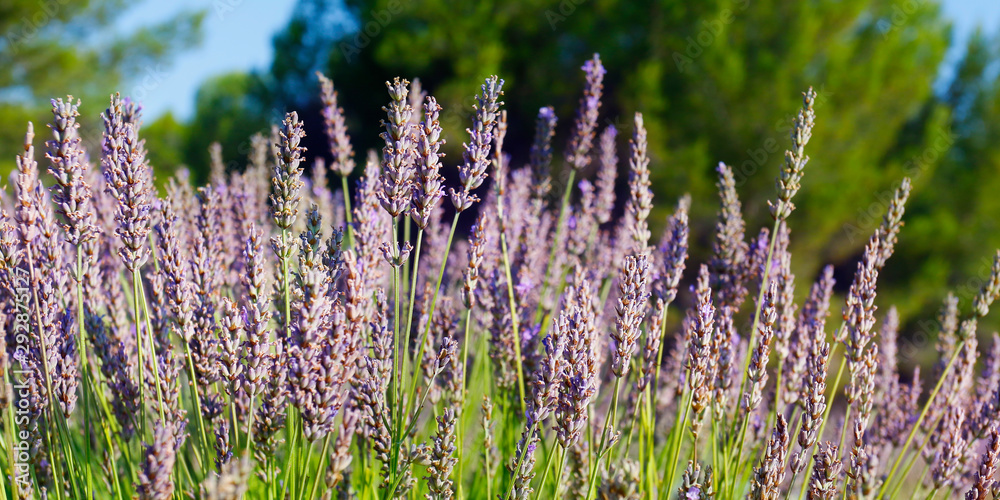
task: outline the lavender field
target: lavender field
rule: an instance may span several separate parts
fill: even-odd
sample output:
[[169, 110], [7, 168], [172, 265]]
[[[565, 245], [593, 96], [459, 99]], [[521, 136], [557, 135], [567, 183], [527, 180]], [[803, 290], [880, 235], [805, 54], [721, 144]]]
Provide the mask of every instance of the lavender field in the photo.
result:
[[[76, 98], [53, 99], [51, 124], [28, 127], [16, 171], [0, 199], [0, 321], [3, 363], [1, 484], [4, 499], [454, 499], [792, 499], [999, 498], [997, 468], [1000, 451], [1000, 337], [977, 328], [1000, 293], [1000, 252], [983, 284], [965, 302], [948, 293], [936, 325], [937, 363], [930, 369], [900, 372], [901, 330], [896, 308], [878, 295], [879, 278], [904, 228], [911, 180], [901, 178], [847, 283], [844, 303], [834, 296], [835, 268], [796, 280], [789, 244], [811, 228], [789, 225], [803, 177], [810, 175], [809, 142], [815, 122], [837, 117], [835, 105], [816, 113], [817, 92], [806, 88], [791, 131], [768, 203], [766, 227], [747, 227], [732, 167], [718, 163], [718, 199], [653, 199], [648, 146], [664, 139], [648, 134], [641, 112], [621, 132], [602, 118], [604, 68], [596, 53], [572, 79], [580, 94], [576, 116], [559, 117], [552, 106], [539, 109], [535, 123], [508, 123], [502, 77], [490, 76], [475, 90], [474, 109], [446, 110], [415, 81], [386, 81], [381, 135], [382, 151], [355, 151], [335, 82], [316, 75], [328, 148], [307, 165], [303, 121], [295, 111], [250, 141], [252, 151], [237, 169], [226, 164], [216, 144], [208, 184], [196, 186], [183, 168], [167, 181], [155, 179], [142, 132], [141, 104], [113, 94], [97, 147], [85, 148]], [[695, 204], [718, 211], [709, 259], [689, 259], [689, 213]], [[508, 128], [533, 130], [529, 162], [514, 162], [505, 150]], [[444, 156], [443, 115], [464, 119], [462, 157]], [[662, 235], [650, 231], [653, 204], [672, 207]], [[618, 134], [630, 135], [627, 151], [616, 151]]]

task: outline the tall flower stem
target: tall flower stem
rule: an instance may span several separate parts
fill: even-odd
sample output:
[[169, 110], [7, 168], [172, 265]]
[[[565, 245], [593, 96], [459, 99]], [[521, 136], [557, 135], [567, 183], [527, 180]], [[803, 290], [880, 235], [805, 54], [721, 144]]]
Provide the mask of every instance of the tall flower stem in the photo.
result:
[[[409, 295], [408, 308], [405, 332], [405, 340], [404, 347], [408, 352], [410, 343], [416, 291], [416, 283], [418, 276], [422, 238], [424, 232], [423, 228], [418, 230], [417, 240], [414, 257], [414, 263], [412, 271], [411, 284], [409, 288]], [[405, 362], [410, 357], [406, 356], [403, 361]], [[433, 319], [428, 316], [428, 323]]]
[[465, 320], [462, 353], [462, 365], [461, 396], [461, 410], [458, 423], [459, 427], [458, 435], [460, 437], [457, 448], [458, 459], [457, 468], [457, 498], [461, 500], [463, 498], [464, 466], [466, 460], [465, 447], [465, 417], [467, 406], [466, 395], [468, 363], [468, 355], [470, 339], [469, 337], [472, 309], [471, 307], [467, 309]]
[[670, 442], [670, 461], [664, 471], [664, 480], [662, 484], [662, 488], [665, 493], [671, 490], [675, 476], [681, 448], [683, 444], [684, 428], [686, 427], [691, 405], [690, 397], [683, 400], [684, 404], [684, 408], [679, 425], [675, 425], [671, 432], [672, 438]]
[[195, 413], [201, 441], [198, 456], [201, 462], [202, 467], [207, 467], [207, 452], [211, 449], [208, 441], [202, 414], [200, 396], [195, 373], [192, 353], [188, 342], [182, 342], [184, 345], [188, 371], [190, 391]]
[[[441, 263], [429, 311], [427, 316], [432, 317], [435, 310], [449, 255], [457, 225], [460, 212], [456, 212], [452, 222], [444, 253], [445, 256]], [[421, 338], [413, 366], [420, 366], [424, 357], [426, 341], [430, 331], [432, 322], [428, 321]], [[417, 377], [414, 377], [412, 382], [408, 400], [410, 404], [409, 411], [412, 411], [412, 405], [414, 401], [417, 388]]]
[[355, 245], [354, 240], [353, 217], [352, 216], [350, 194], [348, 183], [348, 175], [341, 175], [342, 190], [345, 209], [345, 217], [347, 228], [348, 248], [354, 249]]
[[[156, 355], [155, 344], [152, 335], [152, 331], [149, 312], [146, 306], [145, 295], [138, 268], [132, 272], [133, 286], [133, 299], [137, 318], [144, 313], [145, 328], [152, 362], [156, 387], [156, 393], [160, 419], [165, 422], [165, 414], [163, 408], [163, 402], [159, 372], [159, 363]], [[141, 335], [139, 332], [140, 326], [138, 318], [136, 325], [137, 331], [137, 341]], [[139, 348], [141, 353], [141, 343], [139, 343]], [[142, 379], [139, 383], [145, 383]]]
[[[562, 483], [566, 462], [567, 450], [565, 447], [561, 447], [561, 455], [556, 475], [556, 479], [555, 484], [553, 491], [553, 498], [559, 498], [559, 493]], [[557, 451], [553, 450], [553, 454]]]
[[587, 500], [593, 499], [596, 491], [597, 474], [600, 468], [600, 463], [602, 458], [609, 453], [611, 445], [608, 440], [610, 432], [616, 418], [621, 381], [621, 377], [616, 377], [615, 382], [612, 403], [605, 421], [599, 446], [598, 447], [598, 453], [595, 458], [591, 471], [588, 491]]
[[324, 441], [320, 457], [320, 462], [313, 483], [310, 494], [307, 498], [312, 499], [317, 498], [316, 494], [319, 482], [322, 475], [331, 437], [331, 433], [328, 432], [324, 439]]
[[[392, 396], [391, 410], [394, 415], [392, 420], [393, 426], [392, 439], [393, 443], [391, 472], [394, 479], [398, 473], [400, 449], [403, 444], [403, 426], [402, 417], [405, 412], [403, 398], [402, 379], [404, 368], [407, 346], [400, 343], [400, 268], [394, 264], [392, 268], [392, 288], [394, 295], [394, 313], [393, 317], [394, 339], [393, 374], [390, 380], [389, 390]], [[391, 245], [398, 245], [398, 221], [395, 217], [392, 222], [392, 236]]]
[[[521, 337], [519, 329], [519, 317], [513, 290], [512, 275], [505, 234], [503, 230], [503, 223], [501, 222], [501, 231], [500, 235], [502, 252], [504, 267], [507, 283], [507, 287], [511, 319], [514, 338], [514, 344], [518, 381], [519, 397], [522, 413], [526, 411], [526, 394], [522, 362]], [[500, 213], [501, 221], [503, 218], [501, 209]]]
[[83, 266], [83, 257], [82, 248], [77, 244], [76, 253], [76, 272], [77, 322], [79, 339], [78, 343], [79, 347], [78, 351], [82, 373], [81, 379], [83, 398], [84, 416], [86, 424], [85, 462], [86, 484], [86, 493], [88, 497], [93, 497], [94, 488], [93, 483], [91, 459], [91, 425], [88, 382], [89, 382], [89, 364], [84, 323], [84, 303], [82, 282]]
[[[750, 330], [751, 334], [747, 353], [752, 352], [755, 347], [754, 335], [758, 330], [761, 312], [763, 307], [764, 295], [768, 288], [768, 282], [772, 261], [777, 240], [776, 236], [781, 223], [781, 219], [776, 217], [771, 233], [766, 260], [761, 275], [760, 289], [755, 307], [753, 323]], [[752, 357], [748, 355], [745, 360], [743, 370], [743, 375], [741, 384], [739, 394], [743, 394], [746, 388], [747, 378], [748, 371]], [[738, 418], [734, 418], [730, 430], [731, 437], [727, 447], [732, 447], [734, 444], [731, 439], [736, 436], [733, 434], [736, 429]], [[750, 415], [746, 415], [743, 419], [748, 419]], [[781, 206], [782, 202], [779, 201], [777, 205]], [[735, 459], [739, 459], [738, 453]]]

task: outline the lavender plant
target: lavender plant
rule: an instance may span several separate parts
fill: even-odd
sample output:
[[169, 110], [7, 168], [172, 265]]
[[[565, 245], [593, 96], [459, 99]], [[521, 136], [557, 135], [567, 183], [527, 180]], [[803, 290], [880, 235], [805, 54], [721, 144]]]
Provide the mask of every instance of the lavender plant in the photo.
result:
[[[878, 295], [878, 281], [902, 230], [910, 183], [903, 178], [848, 283], [840, 322], [828, 321], [834, 289], [834, 268], [825, 266], [799, 304], [791, 256], [793, 198], [808, 178], [806, 149], [815, 123], [814, 92], [805, 92], [770, 207], [774, 225], [750, 231], [731, 167], [719, 164], [719, 207], [714, 238], [696, 233], [690, 196], [679, 199], [656, 241], [651, 171], [662, 167], [646, 151], [651, 135], [636, 112], [628, 146], [626, 179], [618, 180], [617, 128], [599, 129], [604, 68], [597, 54], [584, 64], [580, 104], [566, 147], [554, 143], [558, 120], [553, 107], [541, 107], [525, 164], [510, 156], [504, 144], [510, 124], [502, 105], [504, 80], [491, 75], [479, 89], [459, 161], [446, 160], [440, 104], [415, 81], [389, 81], [382, 151], [367, 153], [363, 176], [351, 187], [354, 153], [332, 80], [318, 76], [328, 151], [319, 152], [306, 184], [303, 122], [291, 111], [269, 136], [255, 136], [246, 169], [223, 169], [219, 146], [208, 185], [195, 187], [180, 170], [159, 198], [142, 141], [139, 105], [115, 95], [106, 114], [99, 169], [93, 168], [78, 129], [78, 101], [55, 99], [45, 177], [38, 166], [30, 123], [10, 194], [0, 196], [0, 356], [3, 360], [1, 498], [227, 499], [400, 498], [460, 499], [623, 498], [668, 499], [998, 498], [1000, 345], [977, 330], [1000, 294], [1000, 251], [981, 289], [967, 305], [949, 294], [939, 322], [938, 358], [929, 375], [899, 373], [900, 315]], [[707, 262], [688, 262], [689, 237], [713, 241]], [[563, 193], [551, 193], [560, 167], [569, 171]], [[342, 181], [340, 190], [327, 186], [327, 162]]]

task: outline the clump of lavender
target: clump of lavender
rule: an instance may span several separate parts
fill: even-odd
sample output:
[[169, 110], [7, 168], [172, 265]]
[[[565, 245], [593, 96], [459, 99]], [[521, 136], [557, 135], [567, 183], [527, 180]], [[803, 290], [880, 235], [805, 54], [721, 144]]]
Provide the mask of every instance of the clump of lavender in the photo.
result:
[[[540, 108], [530, 149], [506, 143], [518, 126], [500, 110], [503, 81], [492, 76], [482, 85], [450, 199], [456, 211], [451, 226], [442, 222], [444, 185], [442, 109], [417, 82], [390, 81], [381, 155], [369, 151], [362, 179], [349, 187], [353, 151], [337, 93], [322, 75], [320, 98], [333, 170], [342, 177], [343, 192], [330, 191], [325, 158], [315, 159], [308, 190], [302, 173], [304, 128], [294, 111], [269, 134], [255, 136], [245, 170], [212, 146], [210, 186], [194, 187], [184, 170], [169, 181], [165, 200], [156, 196], [144, 144], [138, 137], [141, 107], [116, 95], [106, 114], [100, 178], [89, 165], [73, 99], [53, 101], [52, 139], [46, 144], [53, 186], [39, 178], [30, 125], [13, 186], [14, 196], [0, 195], [0, 355], [20, 369], [3, 372], [10, 389], [0, 400], [27, 449], [28, 483], [16, 485], [19, 498], [375, 498], [651, 498], [873, 498], [928, 497], [965, 493], [967, 499], [997, 498], [997, 411], [1000, 405], [1000, 336], [980, 355], [980, 323], [1000, 294], [1000, 252], [981, 290], [967, 304], [950, 294], [939, 319], [938, 358], [929, 376], [901, 373], [905, 318], [878, 293], [878, 277], [897, 245], [912, 184], [903, 178], [863, 253], [831, 341], [826, 327], [833, 287], [833, 266], [823, 267], [804, 302], [796, 298], [789, 219], [807, 160], [803, 150], [813, 130], [815, 93], [807, 91], [772, 204], [773, 226], [749, 232], [732, 169], [718, 165], [720, 204], [710, 260], [697, 264], [690, 293], [680, 289], [696, 227], [692, 198], [681, 196], [655, 247], [651, 245], [653, 142], [637, 113], [631, 143], [627, 200], [617, 218], [617, 128], [598, 129], [604, 70], [597, 55], [584, 65], [585, 90], [567, 147], [558, 153], [552, 143], [557, 120], [553, 107]], [[552, 157], [565, 157], [570, 178], [560, 207], [550, 206]], [[481, 420], [468, 415], [468, 399], [485, 395]], [[492, 165], [495, 190], [477, 194]], [[476, 211], [472, 228], [458, 227], [464, 211]], [[400, 225], [417, 225], [416, 247]], [[910, 473], [923, 457], [923, 482]], [[277, 259], [262, 254], [269, 238]], [[436, 266], [421, 270], [421, 257]]]

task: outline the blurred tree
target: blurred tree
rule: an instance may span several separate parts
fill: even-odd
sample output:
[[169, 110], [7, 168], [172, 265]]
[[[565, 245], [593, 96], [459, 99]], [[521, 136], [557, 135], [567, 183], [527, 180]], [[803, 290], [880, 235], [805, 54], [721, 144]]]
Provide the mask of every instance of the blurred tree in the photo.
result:
[[[938, 101], [953, 110], [950, 126], [933, 131], [934, 138], [921, 149], [909, 153], [904, 169], [927, 188], [917, 191], [907, 214], [908, 224], [900, 237], [901, 258], [887, 266], [890, 280], [907, 276], [908, 286], [891, 297], [912, 313], [932, 311], [942, 298], [939, 294], [927, 296], [929, 290], [953, 290], [965, 311], [969, 309], [973, 298], [988, 276], [996, 250], [1000, 245], [1000, 141], [1000, 84], [997, 77], [1000, 70], [1000, 33], [992, 39], [978, 32], [969, 41], [963, 60], [957, 65], [955, 77]], [[996, 326], [997, 321], [991, 321], [989, 326]]]
[[[884, 273], [885, 298], [902, 303], [903, 312], [930, 317], [945, 288], [919, 285], [953, 283], [979, 271], [979, 259], [994, 243], [980, 238], [998, 219], [992, 188], [998, 155], [997, 124], [996, 57], [983, 40], [971, 50], [947, 96], [935, 95], [934, 86], [950, 40], [950, 29], [935, 1], [903, 3], [891, 0], [818, 0], [807, 2], [728, 0], [597, 0], [452, 2], [443, 0], [299, 0], [293, 20], [274, 40], [276, 54], [270, 70], [257, 75], [264, 91], [253, 113], [297, 109], [306, 120], [310, 153], [327, 155], [318, 110], [315, 70], [327, 72], [340, 92], [356, 150], [378, 147], [379, 119], [386, 99], [383, 83], [395, 76], [416, 77], [442, 103], [449, 166], [458, 161], [474, 93], [484, 77], [495, 72], [506, 80], [505, 97], [511, 125], [506, 144], [515, 166], [526, 162], [535, 114], [540, 106], [554, 105], [561, 119], [557, 144], [565, 144], [582, 84], [580, 63], [598, 51], [608, 70], [601, 124], [619, 127], [619, 157], [625, 158], [633, 111], [643, 111], [649, 132], [657, 210], [652, 217], [657, 225], [681, 193], [692, 193], [695, 259], [703, 259], [711, 239], [716, 203], [714, 166], [721, 160], [734, 167], [750, 229], [771, 224], [765, 201], [774, 197], [774, 181], [789, 143], [789, 129], [806, 87], [817, 88], [817, 123], [806, 151], [811, 158], [792, 219], [793, 266], [802, 283], [801, 294], [823, 263], [836, 263], [840, 290], [846, 290], [861, 248], [878, 223], [900, 178], [913, 176], [914, 198], [897, 253]], [[228, 150], [246, 138], [232, 138]], [[956, 242], [942, 244], [942, 234]]]
[[277, 123], [282, 117], [280, 113], [270, 113], [261, 105], [267, 101], [267, 93], [257, 75], [242, 73], [229, 73], [211, 79], [201, 86], [196, 96], [195, 113], [196, 119], [186, 132], [184, 156], [191, 168], [194, 179], [198, 183], [207, 181], [209, 158], [208, 148], [212, 142], [220, 142], [223, 146], [223, 159], [227, 165], [244, 165], [250, 150], [250, 138], [254, 133], [266, 130], [270, 123]]
[[46, 133], [38, 128], [50, 121], [49, 99], [70, 94], [83, 100], [82, 114], [85, 125], [81, 132], [94, 156], [100, 129], [99, 113], [107, 107], [108, 93], [127, 84], [136, 84], [132, 92], [122, 91], [139, 100], [144, 86], [153, 85], [162, 72], [162, 66], [175, 52], [199, 42], [203, 13], [184, 13], [155, 25], [145, 26], [121, 35], [113, 34], [112, 27], [120, 15], [127, 10], [131, 3], [124, 0], [6, 0], [0, 3], [0, 152], [0, 173], [7, 173], [13, 166], [13, 158], [22, 142], [26, 121], [34, 120], [39, 138]]

